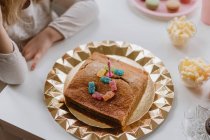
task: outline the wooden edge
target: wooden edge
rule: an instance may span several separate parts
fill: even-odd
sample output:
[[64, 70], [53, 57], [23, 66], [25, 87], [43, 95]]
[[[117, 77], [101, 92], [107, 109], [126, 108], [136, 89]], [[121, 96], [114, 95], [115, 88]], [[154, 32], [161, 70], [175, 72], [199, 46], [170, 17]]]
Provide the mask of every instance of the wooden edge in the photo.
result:
[[28, 132], [15, 126], [8, 123], [0, 119], [0, 138], [3, 138], [5, 140], [43, 140], [43, 139]]

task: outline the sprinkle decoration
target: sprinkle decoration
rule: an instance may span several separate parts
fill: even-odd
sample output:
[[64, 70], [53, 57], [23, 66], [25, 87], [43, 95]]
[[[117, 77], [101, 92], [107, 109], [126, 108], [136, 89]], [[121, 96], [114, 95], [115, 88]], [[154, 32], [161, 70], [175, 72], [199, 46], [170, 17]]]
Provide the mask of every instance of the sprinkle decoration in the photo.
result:
[[117, 90], [117, 86], [115, 81], [113, 80], [109, 82], [109, 85], [111, 89], [111, 91], [116, 91]]
[[107, 101], [114, 97], [115, 93], [112, 91], [107, 91], [109, 92], [105, 92], [107, 93], [103, 95], [104, 102], [105, 101]]
[[106, 74], [107, 70], [103, 69], [102, 69], [98, 71], [97, 74], [98, 77], [102, 77]]
[[104, 76], [100, 78], [100, 81], [104, 83], [105, 84], [109, 84], [109, 83], [111, 80], [111, 78]]
[[113, 91], [117, 91], [117, 86], [116, 81], [111, 79], [114, 75], [114, 74], [118, 76], [123, 76], [124, 74], [124, 70], [118, 69], [114, 69], [116, 68], [111, 67], [111, 62], [109, 58], [108, 57], [108, 62], [106, 66], [104, 66], [104, 68], [99, 70], [96, 75], [98, 76], [96, 77], [100, 77], [100, 81], [105, 84], [109, 84], [110, 90], [111, 91], [109, 91], [104, 94], [102, 94], [96, 91], [96, 86], [94, 82], [89, 82], [88, 87], [88, 92], [93, 96], [91, 97], [97, 100], [102, 101], [102, 100], [107, 101], [111, 99], [115, 96], [115, 92]]
[[100, 101], [103, 100], [102, 94], [96, 91], [93, 95], [92, 93], [92, 97], [95, 99]]
[[124, 71], [120, 69], [115, 69], [114, 72], [115, 75], [119, 76], [123, 76], [124, 75]]
[[[105, 64], [104, 69], [108, 71], [108, 66], [106, 65]], [[115, 69], [116, 68], [111, 67], [111, 72], [113, 73]]]
[[92, 94], [95, 92], [95, 83], [93, 82], [89, 82], [88, 85], [88, 91], [91, 95]]

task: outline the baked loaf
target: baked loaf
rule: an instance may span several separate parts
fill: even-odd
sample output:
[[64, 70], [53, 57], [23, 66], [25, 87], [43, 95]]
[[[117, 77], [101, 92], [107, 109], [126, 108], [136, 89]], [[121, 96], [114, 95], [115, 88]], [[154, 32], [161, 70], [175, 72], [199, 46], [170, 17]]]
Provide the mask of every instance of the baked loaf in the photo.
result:
[[88, 92], [88, 82], [94, 81], [97, 87], [97, 91], [103, 94], [110, 90], [109, 84], [105, 84], [100, 81], [100, 77], [96, 75], [98, 71], [106, 66], [108, 57], [105, 55], [98, 53], [93, 53], [80, 68], [66, 89], [64, 93], [66, 104], [76, 109], [81, 112], [86, 114], [95, 119], [100, 121], [111, 125], [117, 127], [122, 127], [126, 125], [126, 122], [130, 116], [144, 93], [147, 85], [148, 75], [145, 71], [136, 68], [132, 66], [116, 60], [110, 58], [112, 65], [112, 67], [124, 70], [124, 75], [120, 77], [115, 75], [112, 79], [116, 81], [117, 86], [117, 90], [115, 96], [111, 99], [107, 101], [100, 101], [93, 99], [91, 95]]

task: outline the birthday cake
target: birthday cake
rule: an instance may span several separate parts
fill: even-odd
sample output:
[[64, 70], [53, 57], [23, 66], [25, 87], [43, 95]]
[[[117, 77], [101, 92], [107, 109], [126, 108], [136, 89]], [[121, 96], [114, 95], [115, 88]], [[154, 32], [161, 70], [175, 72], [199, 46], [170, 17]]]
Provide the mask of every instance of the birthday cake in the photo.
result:
[[117, 60], [110, 58], [105, 55], [98, 53], [93, 53], [82, 65], [77, 72], [66, 88], [64, 93], [66, 105], [70, 106], [79, 111], [101, 122], [107, 123], [112, 125], [116, 127], [124, 127], [128, 119], [136, 107], [142, 97], [147, 86], [148, 76], [147, 72]]

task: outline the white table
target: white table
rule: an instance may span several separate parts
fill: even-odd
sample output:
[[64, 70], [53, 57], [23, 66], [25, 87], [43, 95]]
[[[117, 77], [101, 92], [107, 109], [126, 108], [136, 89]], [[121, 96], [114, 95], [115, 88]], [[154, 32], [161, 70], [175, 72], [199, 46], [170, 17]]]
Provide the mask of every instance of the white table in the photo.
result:
[[43, 90], [46, 77], [54, 62], [59, 58], [67, 51], [74, 48], [79, 44], [81, 44], [96, 40], [114, 40], [131, 42], [140, 45], [149, 50], [162, 59], [168, 69], [171, 73], [175, 86], [175, 98], [172, 110], [164, 123], [154, 132], [145, 138], [151, 140], [166, 140], [170, 137], [170, 140], [181, 140], [185, 139], [182, 129], [182, 121], [184, 117], [184, 113], [193, 103], [190, 99], [191, 91], [183, 86], [179, 77], [177, 67], [179, 60], [187, 56], [194, 57], [202, 57], [207, 60], [210, 60], [210, 42], [209, 38], [210, 32], [210, 27], [203, 24], [200, 20], [200, 9], [199, 7], [190, 19], [197, 25], [197, 34], [191, 41], [188, 47], [181, 50], [176, 48], [171, 45], [166, 31], [167, 23], [166, 21], [152, 19], [132, 10], [128, 5], [127, 0], [97, 0], [100, 10], [100, 18], [87, 28], [72, 38], [56, 45], [51, 49], [41, 61], [35, 71], [28, 73], [28, 77], [24, 84], [19, 86], [7, 86], [0, 95], [0, 118], [19, 127], [45, 139], [54, 140], [65, 140], [74, 139], [72, 135], [67, 134], [52, 118], [45, 105], [43, 99]]

